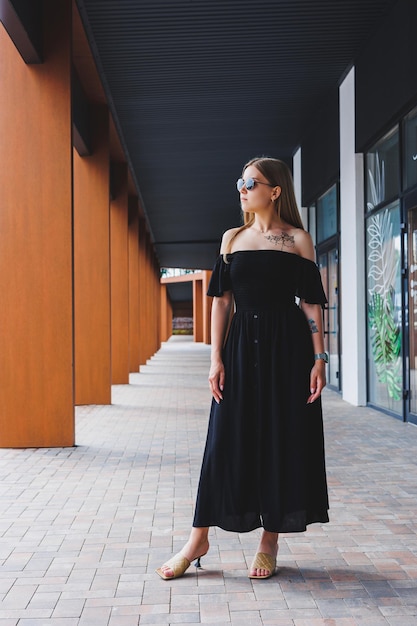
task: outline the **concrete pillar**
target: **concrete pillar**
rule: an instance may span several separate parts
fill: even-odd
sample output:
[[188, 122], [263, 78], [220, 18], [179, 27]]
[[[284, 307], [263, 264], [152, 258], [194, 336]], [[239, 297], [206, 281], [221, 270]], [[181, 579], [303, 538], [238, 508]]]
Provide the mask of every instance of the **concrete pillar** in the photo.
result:
[[137, 372], [139, 368], [140, 339], [139, 320], [139, 291], [140, 287], [139, 280], [139, 222], [138, 201], [136, 197], [129, 197], [129, 215], [128, 238], [129, 268], [129, 372]]
[[299, 209], [304, 226], [307, 231], [309, 228], [308, 216], [308, 212], [307, 208], [302, 206], [302, 152], [300, 146], [295, 153], [293, 157], [293, 176], [294, 188], [297, 205]]
[[341, 278], [341, 307], [342, 391], [344, 399], [354, 405], [366, 405], [366, 327], [364, 239], [363, 155], [355, 153], [355, 73], [353, 67], [340, 86], [340, 176]]
[[172, 306], [168, 295], [167, 284], [160, 284], [161, 296], [160, 295], [161, 302], [161, 342], [167, 341], [171, 337], [172, 333], [172, 325], [173, 315]]
[[202, 288], [203, 308], [203, 341], [206, 345], [211, 343], [211, 313], [212, 301], [214, 300], [206, 295], [212, 272], [209, 270], [203, 270]]
[[74, 266], [75, 382], [75, 404], [109, 404], [111, 400], [111, 343], [110, 320], [110, 248], [109, 225], [110, 220], [109, 207], [109, 114], [106, 106], [97, 106], [92, 117], [92, 155], [82, 158], [74, 149]]
[[203, 309], [203, 300], [202, 279], [194, 279], [193, 282], [193, 315], [194, 337], [194, 342], [202, 342], [204, 339]]
[[129, 380], [129, 286], [128, 273], [129, 269], [128, 248], [128, 186], [127, 165], [123, 163], [116, 163], [112, 165], [113, 189], [113, 198], [110, 205], [111, 278], [111, 340], [112, 362], [112, 384], [127, 384]]
[[145, 364], [147, 359], [147, 351], [146, 347], [147, 341], [146, 314], [146, 226], [144, 218], [140, 218], [139, 223], [139, 247], [138, 251], [139, 273], [139, 298], [138, 302], [139, 320], [139, 365]]
[[1, 199], [0, 222], [0, 290], [2, 301], [0, 309], [0, 447], [37, 447], [70, 446], [74, 444], [73, 350], [72, 187], [71, 86], [71, 0], [44, 0], [43, 5], [43, 63], [29, 66], [25, 63], [0, 23], [0, 181]]

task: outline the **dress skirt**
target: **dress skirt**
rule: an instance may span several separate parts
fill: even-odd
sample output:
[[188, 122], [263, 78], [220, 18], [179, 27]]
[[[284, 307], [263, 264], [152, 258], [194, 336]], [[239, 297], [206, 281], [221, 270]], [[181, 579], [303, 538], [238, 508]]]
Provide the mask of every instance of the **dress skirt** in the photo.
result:
[[227, 290], [233, 290], [236, 308], [224, 348], [225, 384], [221, 403], [212, 402], [206, 443], [199, 483], [193, 527], [217, 526], [229, 531], [247, 532], [260, 527], [272, 532], [303, 532], [311, 522], [328, 522], [328, 500], [325, 465], [321, 400], [307, 404], [310, 393], [310, 373], [315, 361], [311, 333], [306, 317], [296, 302], [296, 297], [322, 305], [326, 302], [317, 265], [294, 254], [271, 250], [237, 252], [227, 257], [227, 264], [220, 256], [213, 271], [208, 294], [219, 297]]

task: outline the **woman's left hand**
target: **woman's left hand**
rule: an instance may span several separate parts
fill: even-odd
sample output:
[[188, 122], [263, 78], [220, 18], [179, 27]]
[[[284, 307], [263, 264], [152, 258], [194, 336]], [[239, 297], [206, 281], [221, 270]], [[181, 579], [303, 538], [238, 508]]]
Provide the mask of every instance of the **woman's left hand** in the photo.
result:
[[310, 378], [310, 392], [311, 394], [307, 400], [307, 404], [312, 403], [319, 398], [323, 389], [326, 385], [325, 365], [324, 361], [319, 359], [315, 363], [311, 371]]

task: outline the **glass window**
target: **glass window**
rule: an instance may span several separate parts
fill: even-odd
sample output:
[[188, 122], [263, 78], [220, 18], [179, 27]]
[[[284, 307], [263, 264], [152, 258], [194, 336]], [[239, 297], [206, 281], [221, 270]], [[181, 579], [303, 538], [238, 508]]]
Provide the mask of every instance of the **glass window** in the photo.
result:
[[318, 199], [316, 208], [317, 214], [316, 213], [317, 233], [317, 242], [319, 243], [329, 238], [337, 233], [337, 188], [335, 184], [329, 190]]
[[373, 146], [371, 150], [366, 154], [366, 192], [367, 206], [368, 212], [380, 204], [388, 200], [395, 198], [399, 193], [399, 139], [398, 128], [396, 127]]
[[405, 130], [405, 190], [417, 184], [417, 107], [406, 117], [404, 126]]
[[336, 248], [331, 249], [319, 255], [319, 267], [324, 288], [328, 298], [328, 306], [323, 310], [324, 315], [325, 345], [325, 350], [329, 355], [329, 362], [326, 368], [326, 375], [330, 385], [337, 389], [340, 389], [339, 367], [339, 309], [338, 286], [338, 252]]
[[396, 201], [367, 219], [366, 247], [367, 267], [367, 308], [369, 399], [373, 404], [400, 414], [402, 410], [402, 386], [401, 287], [401, 271], [400, 203]]
[[317, 205], [313, 204], [309, 206], [308, 210], [308, 214], [309, 232], [312, 238], [315, 247], [317, 239], [316, 234], [317, 236], [316, 229], [316, 206]]
[[409, 344], [409, 360], [410, 404], [410, 412], [417, 416], [417, 207], [408, 212], [408, 267], [409, 275], [408, 286]]

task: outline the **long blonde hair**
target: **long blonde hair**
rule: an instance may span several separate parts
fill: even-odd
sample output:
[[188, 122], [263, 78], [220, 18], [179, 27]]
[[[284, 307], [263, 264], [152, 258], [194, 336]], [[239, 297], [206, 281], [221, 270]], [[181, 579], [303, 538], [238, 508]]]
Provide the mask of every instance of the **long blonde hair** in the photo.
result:
[[[304, 228], [296, 202], [292, 177], [291, 173], [287, 165], [281, 160], [269, 157], [258, 157], [252, 159], [243, 166], [242, 173], [250, 166], [255, 166], [271, 185], [281, 187], [281, 193], [275, 201], [275, 209], [278, 217], [287, 223], [297, 228], [305, 229]], [[241, 231], [250, 227], [254, 222], [255, 218], [255, 214], [250, 212], [243, 212], [243, 225], [237, 229], [228, 242], [224, 257], [231, 251], [232, 243], [236, 237]]]

